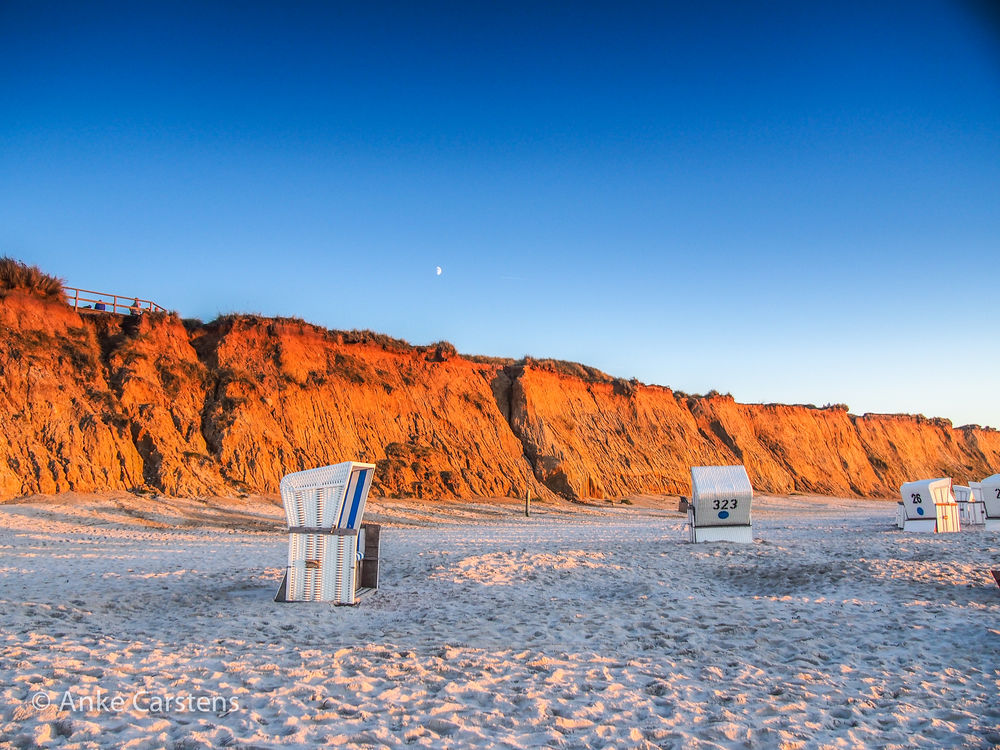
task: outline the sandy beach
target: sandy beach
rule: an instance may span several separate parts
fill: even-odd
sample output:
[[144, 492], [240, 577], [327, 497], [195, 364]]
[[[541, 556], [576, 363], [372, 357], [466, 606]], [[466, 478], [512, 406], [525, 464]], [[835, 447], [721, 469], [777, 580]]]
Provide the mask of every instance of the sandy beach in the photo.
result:
[[277, 747], [482, 747], [835, 748], [996, 747], [1000, 742], [1000, 594], [987, 571], [1000, 565], [997, 537], [974, 529], [951, 535], [908, 535], [893, 527], [893, 503], [804, 497], [755, 497], [755, 544], [688, 544], [676, 503], [652, 500], [628, 506], [535, 505], [530, 519], [517, 502], [425, 504], [372, 500], [366, 520], [383, 523], [381, 588], [356, 607], [272, 603], [288, 549], [275, 499], [206, 502], [71, 494], [0, 506], [0, 747], [126, 748]]

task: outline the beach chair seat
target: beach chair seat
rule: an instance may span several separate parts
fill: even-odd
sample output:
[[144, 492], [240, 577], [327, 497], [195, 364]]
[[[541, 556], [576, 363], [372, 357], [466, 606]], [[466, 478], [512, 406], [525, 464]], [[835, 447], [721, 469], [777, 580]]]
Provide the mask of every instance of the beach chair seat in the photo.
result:
[[691, 468], [692, 493], [688, 505], [689, 541], [696, 543], [714, 541], [726, 541], [742, 543], [753, 542], [751, 507], [753, 492], [745, 467], [741, 465], [728, 466], [704, 466]]
[[978, 482], [985, 513], [984, 527], [988, 531], [1000, 531], [1000, 474], [995, 474]]
[[275, 601], [325, 601], [346, 605], [355, 604], [361, 596], [377, 588], [380, 527], [374, 524], [363, 524], [362, 520], [374, 473], [374, 465], [355, 462], [343, 463], [294, 473], [282, 478], [280, 489], [288, 523], [289, 547], [287, 567]]
[[956, 532], [960, 530], [960, 522], [957, 504], [954, 500], [951, 489], [952, 485], [950, 478], [941, 478], [908, 482], [901, 485], [900, 490], [905, 519], [903, 527], [904, 531], [927, 532]]

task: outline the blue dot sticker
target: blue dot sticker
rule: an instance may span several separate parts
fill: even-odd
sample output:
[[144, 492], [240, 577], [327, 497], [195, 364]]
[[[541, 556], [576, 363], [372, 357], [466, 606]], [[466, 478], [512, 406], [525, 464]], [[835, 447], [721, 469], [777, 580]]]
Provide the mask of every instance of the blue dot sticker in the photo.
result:
[[916, 510], [917, 514], [921, 516], [925, 515], [924, 514], [924, 510], [922, 507], [918, 507]]
[[721, 519], [725, 519], [729, 517], [729, 512], [724, 510], [718, 513], [718, 517]]

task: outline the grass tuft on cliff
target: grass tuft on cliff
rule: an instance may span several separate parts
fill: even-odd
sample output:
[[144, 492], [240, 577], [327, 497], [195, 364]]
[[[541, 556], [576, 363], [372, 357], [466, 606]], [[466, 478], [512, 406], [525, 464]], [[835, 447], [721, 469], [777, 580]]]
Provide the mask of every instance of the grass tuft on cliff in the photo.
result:
[[537, 359], [526, 355], [524, 358], [514, 364], [578, 378], [585, 382], [602, 383], [611, 383], [615, 381], [613, 377], [593, 367], [574, 362], [554, 359]]
[[61, 279], [42, 272], [37, 266], [30, 266], [15, 259], [3, 256], [0, 260], [0, 290], [8, 291], [17, 290], [24, 291], [43, 298], [56, 299], [62, 299], [64, 294], [63, 283]]

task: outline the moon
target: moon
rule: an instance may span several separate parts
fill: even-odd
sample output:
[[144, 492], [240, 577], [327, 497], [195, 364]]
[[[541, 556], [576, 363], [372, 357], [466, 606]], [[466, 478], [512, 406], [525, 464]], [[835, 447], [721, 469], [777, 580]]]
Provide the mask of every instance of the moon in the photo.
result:
[[442, 274], [442, 270], [441, 266], [436, 266], [436, 275], [440, 276]]

